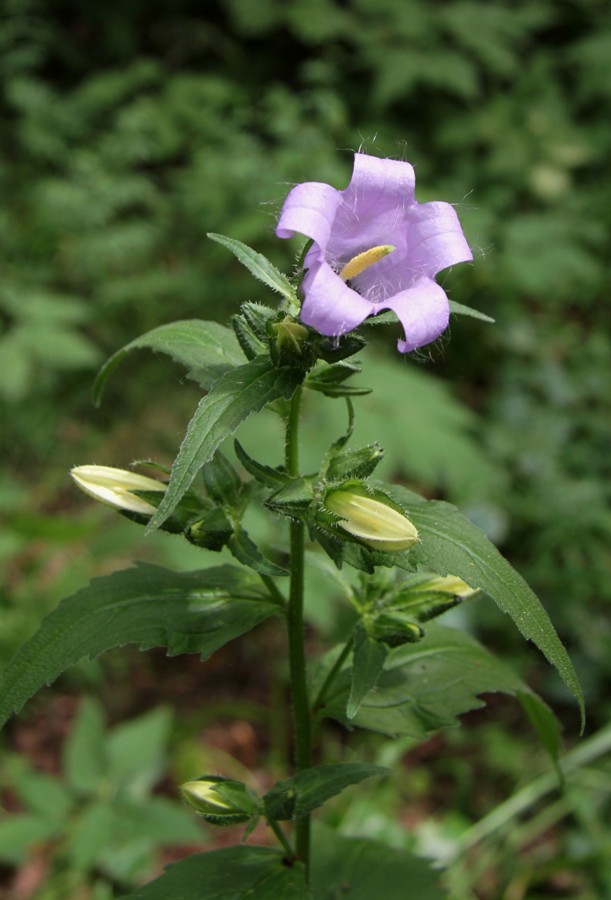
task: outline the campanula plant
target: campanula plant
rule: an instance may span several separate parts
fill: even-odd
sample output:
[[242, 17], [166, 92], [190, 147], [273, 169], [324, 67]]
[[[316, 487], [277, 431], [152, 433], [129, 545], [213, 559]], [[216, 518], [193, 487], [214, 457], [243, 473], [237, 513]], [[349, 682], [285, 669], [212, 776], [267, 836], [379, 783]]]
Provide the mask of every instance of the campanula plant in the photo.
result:
[[[368, 325], [380, 321], [396, 323], [399, 351], [404, 354], [436, 340], [447, 328], [450, 312], [483, 316], [451, 302], [435, 278], [441, 270], [473, 259], [454, 208], [445, 202], [417, 203], [412, 165], [357, 153], [351, 182], [343, 191], [317, 181], [298, 185], [289, 193], [278, 219], [277, 237], [306, 237], [293, 274], [287, 277], [256, 251], [229, 237], [210, 234], [280, 298], [268, 306], [246, 302], [228, 326], [196, 320], [163, 325], [129, 343], [105, 364], [95, 384], [98, 400], [107, 378], [130, 350], [146, 347], [172, 355], [204, 391], [169, 474], [159, 465], [155, 477], [99, 465], [76, 466], [71, 475], [79, 488], [150, 530], [161, 527], [202, 549], [202, 569], [182, 574], [145, 563], [98, 579], [61, 603], [3, 673], [0, 713], [3, 721], [40, 688], [78, 660], [130, 642], [144, 649], [164, 645], [170, 655], [195, 652], [203, 659], [272, 616], [285, 627], [292, 705], [292, 765], [285, 777], [263, 795], [220, 773], [196, 772], [180, 791], [184, 800], [212, 826], [244, 823], [245, 841], [238, 846], [195, 855], [168, 868], [163, 876], [130, 895], [131, 900], [185, 897], [204, 900], [223, 897], [362, 898], [377, 896], [383, 883], [385, 900], [404, 900], [410, 883], [419, 899], [444, 896], [439, 873], [418, 857], [312, 826], [312, 812], [349, 786], [387, 771], [372, 764], [319, 759], [319, 733], [325, 720], [417, 741], [455, 722], [459, 714], [481, 705], [480, 694], [499, 690], [518, 697], [551, 755], [558, 754], [558, 734], [554, 718], [544, 702], [501, 661], [465, 633], [433, 621], [477, 593], [487, 594], [556, 668], [583, 711], [582, 694], [570, 660], [539, 600], [485, 536], [451, 504], [425, 499], [405, 486], [381, 482], [373, 475], [384, 451], [375, 441], [364, 447], [350, 446], [354, 421], [353, 400], [366, 390], [353, 382]], [[304, 641], [304, 579], [307, 551], [326, 555], [341, 573], [356, 571], [345, 582], [353, 623], [321, 659], [307, 659]], [[323, 401], [345, 404], [348, 426], [327, 449], [316, 472], [304, 471], [300, 463], [300, 412], [304, 391]], [[234, 462], [220, 449], [245, 419], [269, 407], [282, 419], [285, 435], [284, 453], [257, 460], [236, 439]], [[271, 552], [257, 545], [244, 526], [246, 510], [255, 502], [286, 523], [286, 545]], [[260, 819], [269, 826], [270, 841], [259, 847], [250, 836]], [[226, 550], [234, 560], [217, 566], [210, 554]]]

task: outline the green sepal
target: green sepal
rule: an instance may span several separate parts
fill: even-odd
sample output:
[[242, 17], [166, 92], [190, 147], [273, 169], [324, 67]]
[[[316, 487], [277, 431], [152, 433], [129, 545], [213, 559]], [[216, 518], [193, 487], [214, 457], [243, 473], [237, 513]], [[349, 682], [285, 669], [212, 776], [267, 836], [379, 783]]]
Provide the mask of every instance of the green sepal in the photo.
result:
[[258, 462], [247, 453], [237, 439], [233, 442], [237, 458], [247, 471], [256, 481], [265, 486], [276, 488], [286, 483], [290, 478], [283, 469], [277, 469]]
[[357, 450], [339, 451], [332, 455], [327, 465], [326, 478], [330, 481], [342, 481], [353, 478], [365, 478], [372, 474], [384, 455], [384, 451], [379, 443], [375, 442]]
[[317, 359], [311, 339], [312, 330], [301, 324], [291, 316], [286, 315], [273, 321], [268, 321], [267, 326], [270, 356], [277, 365], [287, 365], [299, 368], [305, 372], [313, 367]]
[[225, 547], [233, 532], [233, 527], [222, 507], [216, 506], [207, 515], [191, 523], [184, 533], [188, 541], [196, 546], [212, 551], [219, 551]]
[[314, 498], [314, 490], [311, 479], [303, 477], [299, 477], [290, 480], [266, 499], [264, 503], [270, 510], [290, 518], [304, 518]]
[[438, 590], [431, 590], [426, 588], [432, 577], [431, 573], [419, 573], [407, 577], [396, 586], [386, 599], [386, 604], [410, 616], [420, 622], [430, 621], [465, 601], [461, 596]]
[[474, 318], [491, 324], [495, 324], [495, 320], [486, 314], [478, 310], [452, 300], [449, 301], [450, 313], [453, 315], [461, 315]]
[[313, 333], [312, 340], [315, 351], [317, 357], [329, 363], [336, 363], [355, 355], [363, 349], [366, 345], [366, 341], [361, 337], [354, 333], [343, 335], [337, 338], [331, 338], [320, 335], [317, 333]]
[[[227, 826], [249, 822], [257, 821], [263, 810], [263, 805], [259, 797], [246, 786], [243, 782], [221, 776], [203, 775], [181, 786], [181, 793], [184, 800], [205, 821], [216, 826]], [[201, 797], [197, 795], [199, 784], [205, 789]]]
[[276, 784], [263, 798], [265, 814], [269, 820], [291, 820], [307, 815], [331, 797], [337, 795], [347, 787], [370, 777], [388, 774], [390, 770], [385, 767], [362, 763], [336, 763], [305, 769], [291, 777]]
[[210, 461], [203, 466], [202, 475], [208, 497], [220, 504], [227, 504], [234, 507], [238, 506], [242, 486], [242, 482], [238, 474], [227, 458], [218, 449]]
[[[346, 532], [337, 528], [330, 527], [328, 522], [323, 521], [319, 510], [315, 521], [309, 521], [308, 525], [311, 539], [319, 544], [340, 570], [345, 562], [354, 568], [367, 574], [374, 574], [376, 566], [397, 567], [410, 572], [415, 571], [415, 565], [410, 556], [411, 551], [407, 550], [389, 553], [368, 548], [357, 539]], [[328, 511], [326, 516], [333, 516]]]
[[399, 611], [380, 611], [370, 624], [368, 630], [370, 635], [375, 641], [380, 642], [391, 648], [401, 646], [407, 643], [414, 643], [422, 639], [425, 634], [424, 630], [415, 622], [407, 616]]

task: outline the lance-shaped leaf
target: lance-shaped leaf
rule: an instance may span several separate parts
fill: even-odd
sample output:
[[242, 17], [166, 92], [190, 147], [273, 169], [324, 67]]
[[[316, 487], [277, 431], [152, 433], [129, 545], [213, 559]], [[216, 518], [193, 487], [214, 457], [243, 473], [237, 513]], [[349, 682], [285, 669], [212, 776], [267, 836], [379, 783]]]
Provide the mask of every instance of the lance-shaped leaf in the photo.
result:
[[457, 724], [457, 716], [485, 705], [479, 696], [484, 693], [502, 692], [519, 698], [539, 734], [540, 739], [550, 754], [557, 756], [559, 744], [558, 726], [552, 713], [542, 700], [509, 668], [468, 635], [457, 630], [433, 624], [428, 626], [426, 635], [417, 643], [404, 645], [390, 651], [383, 670], [377, 681], [376, 689], [366, 696], [356, 716], [348, 721], [346, 714], [346, 705], [351, 688], [352, 674], [349, 667], [342, 671], [331, 690], [327, 692], [322, 714], [335, 718], [345, 723], [392, 735], [410, 736], [419, 742], [435, 731]]
[[583, 725], [585, 715], [583, 694], [571, 661], [540, 601], [521, 576], [504, 558], [486, 536], [451, 504], [438, 501], [427, 501], [415, 493], [397, 485], [379, 484], [381, 488], [400, 506], [418, 529], [420, 540], [410, 551], [411, 561], [442, 575], [452, 574], [462, 579], [473, 588], [486, 592], [496, 603], [502, 611], [509, 614], [525, 638], [533, 641], [559, 673], [566, 685], [578, 701]]
[[94, 402], [99, 403], [106, 380], [112, 372], [131, 350], [146, 348], [166, 354], [186, 367], [188, 376], [207, 390], [223, 374], [244, 362], [242, 351], [232, 330], [218, 323], [198, 320], [184, 320], [160, 326], [133, 340], [111, 356], [101, 369], [94, 383]]
[[304, 770], [287, 779], [277, 783], [263, 798], [266, 814], [269, 819], [282, 820], [297, 818], [306, 815], [323, 804], [326, 800], [342, 791], [347, 787], [372, 776], [388, 774], [390, 769], [376, 765], [361, 763], [337, 763], [314, 767]]
[[61, 602], [57, 609], [45, 619], [37, 633], [24, 645], [5, 670], [0, 681], [0, 725], [42, 687], [53, 682], [63, 671], [83, 658], [92, 658], [111, 648], [135, 642], [142, 650], [165, 645], [169, 654], [198, 653], [203, 660], [232, 639], [246, 632], [278, 611], [258, 579], [247, 571], [228, 565], [187, 573], [179, 573], [141, 562], [135, 567], [95, 579], [86, 587]]
[[173, 511], [199, 471], [211, 458], [224, 439], [233, 433], [250, 414], [261, 409], [277, 398], [289, 399], [302, 378], [302, 374], [288, 367], [276, 368], [268, 357], [261, 357], [228, 372], [215, 383], [210, 391], [201, 401], [189, 425], [184, 439], [172, 468], [171, 478], [164, 499], [149, 524], [149, 529], [158, 528]]
[[284, 297], [290, 304], [298, 305], [295, 290], [286, 276], [282, 273], [264, 256], [238, 240], [216, 233], [207, 233], [209, 238], [230, 250], [241, 263], [250, 271], [253, 276]]
[[370, 636], [360, 622], [356, 629], [350, 692], [346, 710], [346, 717], [351, 720], [355, 717], [365, 698], [375, 686], [382, 671], [388, 652], [386, 645]]
[[308, 900], [312, 897], [307, 888], [303, 866], [298, 863], [286, 865], [285, 852], [265, 847], [241, 845], [210, 852], [196, 854], [167, 867], [163, 875], [152, 882], [124, 896], [122, 900], [237, 900], [242, 897], [254, 900]]

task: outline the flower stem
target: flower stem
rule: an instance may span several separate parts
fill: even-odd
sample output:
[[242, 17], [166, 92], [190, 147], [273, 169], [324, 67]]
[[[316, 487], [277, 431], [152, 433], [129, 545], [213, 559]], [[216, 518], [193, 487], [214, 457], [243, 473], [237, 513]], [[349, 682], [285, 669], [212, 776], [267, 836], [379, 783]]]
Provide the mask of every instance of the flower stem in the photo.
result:
[[[312, 729], [307, 682], [303, 614], [304, 592], [304, 552], [305, 536], [303, 522], [290, 522], [290, 588], [287, 615], [289, 658], [294, 727], [295, 757], [295, 768], [297, 772], [312, 767]], [[296, 477], [299, 473], [298, 430], [302, 388], [298, 387], [292, 398], [286, 429], [285, 461], [288, 474]], [[306, 878], [308, 873], [310, 845], [310, 815], [297, 819], [295, 828], [297, 856], [306, 868]]]

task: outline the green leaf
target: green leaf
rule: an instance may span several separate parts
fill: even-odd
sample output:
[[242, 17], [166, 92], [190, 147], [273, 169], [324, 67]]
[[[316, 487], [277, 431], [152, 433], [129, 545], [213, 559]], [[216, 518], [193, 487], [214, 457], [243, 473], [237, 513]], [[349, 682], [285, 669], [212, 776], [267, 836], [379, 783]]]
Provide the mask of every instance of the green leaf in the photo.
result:
[[122, 898], [122, 900], [203, 900], [239, 900], [250, 897], [254, 900], [309, 900], [310, 896], [306, 887], [303, 867], [298, 862], [289, 867], [284, 860], [284, 854], [277, 850], [263, 847], [242, 845], [194, 855], [166, 868], [165, 872], [160, 878]]
[[289, 572], [285, 569], [277, 565], [263, 556], [256, 545], [245, 530], [237, 525], [227, 543], [228, 548], [236, 559], [243, 564], [251, 568], [255, 571], [261, 574], [273, 577], [281, 577], [288, 576]]
[[65, 823], [60, 820], [28, 814], [14, 814], [7, 818], [3, 818], [0, 822], [0, 861], [12, 865], [18, 865], [25, 862], [30, 847], [39, 844], [57, 837], [65, 829]]
[[277, 487], [286, 483], [289, 477], [286, 472], [282, 472], [265, 464], [260, 463], [253, 458], [248, 454], [236, 439], [234, 445], [236, 456], [246, 470], [255, 480], [264, 485], [270, 487]]
[[460, 315], [471, 317], [491, 324], [495, 323], [494, 319], [478, 310], [451, 300], [449, 302], [451, 314]]
[[351, 672], [346, 668], [336, 680], [333, 690], [329, 692], [322, 713], [344, 722], [387, 734], [409, 736], [419, 741], [436, 731], [456, 724], [458, 715], [485, 705], [478, 695], [483, 693], [500, 692], [526, 699], [526, 709], [537, 729], [541, 740], [548, 751], [556, 757], [558, 750], [558, 726], [550, 710], [537, 695], [529, 689], [515, 673], [472, 638], [463, 632], [433, 624], [428, 627], [425, 637], [417, 644], [406, 644], [390, 651], [384, 669], [377, 682], [376, 690], [368, 694], [354, 719], [348, 721], [345, 710], [351, 683]]
[[297, 818], [306, 815], [323, 804], [327, 799], [338, 794], [347, 787], [370, 777], [387, 774], [390, 770], [384, 767], [362, 763], [338, 763], [315, 767], [301, 771], [292, 777], [277, 783], [263, 798], [268, 818], [277, 820]]
[[97, 791], [106, 775], [108, 764], [105, 745], [105, 715], [99, 703], [94, 698], [84, 697], [81, 702], [63, 751], [63, 771], [68, 782], [75, 791], [84, 795], [91, 795]]
[[149, 712], [115, 726], [106, 739], [106, 745], [109, 762], [108, 776], [115, 788], [135, 797], [146, 796], [162, 775], [165, 761], [165, 753], [171, 730], [172, 714], [167, 707], [158, 706]]
[[356, 630], [353, 658], [351, 687], [346, 712], [347, 719], [354, 719], [361, 705], [370, 691], [375, 687], [385, 662], [388, 651], [386, 646], [370, 637], [360, 622]]
[[502, 611], [509, 614], [525, 638], [533, 641], [559, 673], [563, 680], [578, 702], [583, 726], [585, 715], [583, 694], [572, 663], [551, 622], [547, 613], [537, 597], [523, 579], [504, 558], [486, 536], [451, 504], [438, 501], [428, 501], [403, 487], [380, 484], [381, 488], [401, 507], [418, 529], [421, 541], [409, 550], [413, 562], [442, 575], [451, 574], [459, 577], [472, 587], [486, 592], [497, 604]]
[[208, 496], [217, 503], [222, 504], [226, 503], [233, 506], [237, 505], [242, 486], [242, 481], [229, 461], [220, 451], [216, 451], [211, 460], [202, 468], [202, 475]]
[[240, 424], [252, 413], [262, 409], [270, 402], [281, 397], [289, 399], [302, 378], [301, 374], [287, 367], [275, 368], [267, 357], [258, 358], [227, 373], [214, 384], [209, 392], [201, 401], [189, 425], [173, 467], [169, 485], [163, 500], [149, 524], [148, 530], [159, 527], [173, 511], [199, 471], [211, 458], [223, 440], [234, 432]]
[[318, 825], [313, 835], [311, 889], [314, 900], [372, 900], [377, 897], [383, 900], [405, 900], [409, 897], [415, 900], [442, 900], [446, 895], [439, 885], [440, 871], [434, 871], [426, 861], [403, 851], [370, 840], [344, 837], [332, 829]]
[[258, 579], [250, 573], [232, 566], [222, 566], [189, 573], [178, 573], [148, 564], [138, 564], [136, 567], [94, 579], [88, 586], [62, 601], [57, 609], [44, 620], [39, 630], [21, 649], [6, 669], [0, 682], [0, 726], [44, 685], [52, 683], [65, 669], [86, 657], [94, 657], [111, 648], [135, 642], [142, 650], [165, 645], [169, 654], [198, 653], [203, 660], [224, 644], [247, 631], [278, 611], [278, 606], [268, 598]]
[[217, 233], [207, 233], [209, 238], [230, 250], [242, 264], [250, 271], [253, 276], [281, 295], [292, 304], [297, 304], [297, 300], [295, 290], [286, 276], [282, 273], [264, 256], [238, 240]]
[[184, 320], [160, 326], [135, 339], [111, 356], [98, 373], [93, 390], [95, 403], [99, 404], [107, 378], [131, 350], [145, 348], [164, 353], [185, 366], [189, 377], [207, 390], [222, 374], [243, 363], [243, 355], [232, 330], [218, 323], [199, 320]]

